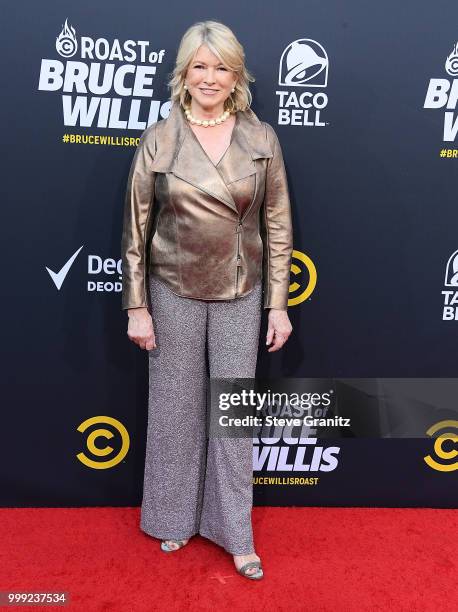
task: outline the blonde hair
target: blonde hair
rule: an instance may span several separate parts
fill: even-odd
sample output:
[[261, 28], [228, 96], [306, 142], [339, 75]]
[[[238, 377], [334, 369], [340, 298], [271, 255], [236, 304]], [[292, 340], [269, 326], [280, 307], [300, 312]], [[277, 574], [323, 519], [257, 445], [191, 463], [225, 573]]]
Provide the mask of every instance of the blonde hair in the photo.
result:
[[246, 110], [252, 102], [252, 97], [249, 87], [249, 82], [255, 82], [254, 78], [245, 67], [245, 54], [243, 48], [230, 28], [217, 21], [204, 21], [195, 23], [185, 33], [182, 38], [178, 49], [175, 66], [168, 84], [171, 91], [171, 100], [180, 102], [183, 107], [189, 106], [191, 99], [189, 92], [184, 89], [185, 77], [190, 64], [201, 45], [206, 45], [228, 69], [235, 72], [237, 76], [237, 81], [235, 85], [235, 91], [225, 100], [224, 109], [233, 112]]

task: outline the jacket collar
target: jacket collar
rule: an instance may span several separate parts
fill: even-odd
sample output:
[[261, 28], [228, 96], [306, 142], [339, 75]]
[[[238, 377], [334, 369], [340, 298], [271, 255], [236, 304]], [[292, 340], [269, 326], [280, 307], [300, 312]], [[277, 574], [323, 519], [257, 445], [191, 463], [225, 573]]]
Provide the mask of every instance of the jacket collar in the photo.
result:
[[[190, 127], [179, 102], [173, 101], [168, 117], [156, 125], [156, 153], [151, 169], [156, 172], [166, 173], [170, 172], [201, 190], [208, 193], [238, 212], [235, 202], [220, 173], [208, 156]], [[225, 166], [230, 183], [256, 173], [255, 159], [272, 157], [273, 153], [266, 137], [266, 130], [251, 108], [244, 111], [238, 111], [229, 149], [225, 154]], [[256, 176], [254, 193], [251, 204], [254, 202], [258, 188], [258, 177]]]

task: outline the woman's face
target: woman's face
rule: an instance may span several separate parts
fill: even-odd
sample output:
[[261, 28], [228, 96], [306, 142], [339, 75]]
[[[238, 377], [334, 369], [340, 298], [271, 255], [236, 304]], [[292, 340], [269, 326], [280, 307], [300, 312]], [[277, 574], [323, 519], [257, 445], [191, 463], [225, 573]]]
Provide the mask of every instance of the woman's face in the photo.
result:
[[185, 82], [188, 87], [188, 91], [193, 100], [193, 105], [199, 106], [207, 111], [212, 110], [220, 110], [222, 114], [224, 107], [224, 101], [230, 96], [232, 88], [234, 87], [237, 80], [236, 74], [228, 69], [204, 44], [198, 50], [193, 60], [189, 66], [186, 75]]

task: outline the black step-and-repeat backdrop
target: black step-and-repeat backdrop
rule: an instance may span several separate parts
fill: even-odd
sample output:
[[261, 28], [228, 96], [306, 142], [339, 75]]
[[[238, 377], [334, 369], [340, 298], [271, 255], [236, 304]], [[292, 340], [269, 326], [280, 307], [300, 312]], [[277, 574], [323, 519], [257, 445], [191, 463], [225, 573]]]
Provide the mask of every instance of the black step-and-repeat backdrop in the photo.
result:
[[[257, 374], [263, 378], [310, 378], [323, 390], [333, 387], [336, 377], [358, 379], [452, 377], [458, 374], [458, 214], [457, 197], [458, 5], [446, 0], [438, 7], [425, 0], [375, 2], [232, 2], [224, 8], [204, 0], [185, 5], [174, 0], [161, 5], [139, 0], [130, 3], [47, 0], [43, 3], [24, 2], [2, 20], [3, 74], [3, 270], [1, 287], [3, 312], [1, 506], [138, 505], [141, 500], [147, 413], [147, 355], [126, 339], [127, 319], [121, 307], [120, 239], [125, 186], [138, 137], [148, 125], [168, 115], [170, 104], [167, 83], [182, 33], [197, 20], [218, 19], [233, 29], [245, 48], [248, 67], [257, 78], [252, 87], [254, 112], [274, 127], [283, 147], [293, 208], [294, 243], [289, 312], [295, 332], [284, 349], [276, 354], [268, 354], [261, 339]], [[422, 423], [393, 436], [393, 428], [337, 428], [334, 440], [310, 429], [305, 439], [279, 434], [256, 439], [254, 451], [255, 504], [304, 505], [457, 506], [457, 419], [436, 406], [434, 398], [420, 400], [408, 404], [409, 424]], [[373, 394], [359, 390], [353, 404], [362, 420], [374, 418]], [[376, 403], [378, 420], [390, 416], [381, 394]]]

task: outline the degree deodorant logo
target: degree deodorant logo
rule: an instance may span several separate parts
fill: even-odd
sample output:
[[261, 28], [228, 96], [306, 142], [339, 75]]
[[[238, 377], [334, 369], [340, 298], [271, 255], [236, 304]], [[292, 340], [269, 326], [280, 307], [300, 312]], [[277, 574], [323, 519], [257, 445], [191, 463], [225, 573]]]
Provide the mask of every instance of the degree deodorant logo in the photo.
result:
[[[442, 137], [444, 142], [451, 142], [455, 141], [458, 130], [458, 118], [455, 113], [458, 100], [458, 77], [458, 59], [458, 42], [454, 44], [450, 53], [444, 59], [443, 67], [445, 71], [451, 78], [434, 78], [430, 79], [424, 103], [424, 109], [444, 109], [444, 116], [443, 133]], [[441, 155], [441, 157], [446, 157], [446, 155]]]
[[[121, 422], [114, 418], [107, 416], [96, 416], [86, 420], [78, 426], [77, 431], [85, 435], [84, 441], [86, 446], [85, 450], [77, 454], [79, 461], [89, 468], [98, 469], [108, 469], [113, 467], [120, 463], [126, 456], [130, 446], [130, 439], [127, 430]], [[107, 442], [114, 439], [116, 443], [117, 450]]]
[[294, 306], [301, 303], [310, 297], [316, 287], [317, 279], [317, 273], [316, 268], [312, 260], [304, 253], [297, 250], [293, 250], [292, 255], [291, 269], [292, 281], [289, 287], [289, 292], [290, 296], [288, 302], [288, 306]]
[[[86, 287], [88, 293], [120, 293], [122, 290], [122, 259], [116, 260], [112, 258], [104, 258], [98, 255], [90, 254], [87, 257], [87, 278]], [[63, 264], [61, 259], [58, 264], [54, 264], [52, 269], [46, 266], [45, 267], [56, 289], [60, 291], [73, 265], [84, 245], [79, 248]]]
[[426, 433], [430, 436], [435, 438], [433, 450], [430, 455], [425, 456], [424, 460], [428, 466], [435, 470], [443, 472], [449, 472], [458, 470], [458, 421], [454, 420], [445, 420], [437, 423], [430, 427]]
[[327, 53], [323, 46], [315, 40], [305, 38], [296, 40], [288, 44], [280, 58], [278, 83], [281, 88], [276, 93], [279, 105], [278, 116], [278, 124], [283, 125], [315, 127], [323, 127], [329, 124], [323, 121], [322, 112], [328, 103], [328, 95], [323, 91], [317, 91], [317, 87], [323, 89], [327, 87], [328, 81], [329, 61]]

